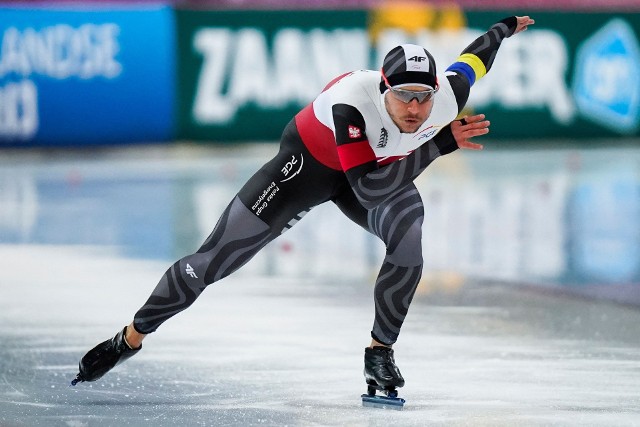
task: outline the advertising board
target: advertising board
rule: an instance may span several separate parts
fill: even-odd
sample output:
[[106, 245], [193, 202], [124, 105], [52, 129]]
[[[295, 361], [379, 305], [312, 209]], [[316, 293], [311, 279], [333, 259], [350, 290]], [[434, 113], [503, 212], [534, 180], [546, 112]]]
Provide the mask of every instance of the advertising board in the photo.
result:
[[[314, 97], [337, 74], [356, 69], [378, 69], [382, 58], [390, 48], [400, 43], [411, 42], [426, 46], [435, 57], [439, 70], [444, 70], [470, 42], [500, 19], [516, 12], [464, 11], [450, 6], [438, 8], [427, 6], [404, 9], [398, 6], [377, 10], [309, 10], [177, 11], [178, 53], [181, 86], [178, 113], [180, 133], [184, 138], [219, 141], [275, 140], [291, 117]], [[640, 14], [581, 13], [535, 11], [536, 24], [527, 32], [505, 41], [490, 72], [474, 86], [465, 112], [483, 112], [492, 120], [492, 138], [581, 138], [638, 136], [640, 127]], [[577, 21], [581, 25], [566, 25]]]
[[83, 9], [43, 7], [36, 9], [26, 7], [0, 8], [0, 142], [0, 146], [24, 146], [39, 145], [52, 146], [85, 145], [147, 141], [168, 141], [174, 137], [175, 72], [173, 10], [163, 6], [121, 6], [116, 9], [87, 8]]

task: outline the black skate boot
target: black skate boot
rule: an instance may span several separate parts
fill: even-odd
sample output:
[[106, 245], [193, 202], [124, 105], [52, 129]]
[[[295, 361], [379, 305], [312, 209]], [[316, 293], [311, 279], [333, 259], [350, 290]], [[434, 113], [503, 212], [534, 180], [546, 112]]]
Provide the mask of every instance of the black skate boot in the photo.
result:
[[[392, 349], [384, 346], [377, 346], [372, 348], [365, 348], [364, 367], [364, 373], [365, 379], [368, 385], [368, 393], [362, 395], [363, 406], [367, 406], [402, 410], [405, 400], [398, 397], [397, 388], [404, 386], [405, 382], [395, 362]], [[376, 391], [384, 392], [384, 396], [376, 395]]]
[[74, 380], [70, 383], [73, 387], [79, 382], [90, 381], [96, 381], [114, 367], [136, 354], [143, 346], [133, 349], [125, 342], [125, 335], [127, 327], [125, 326], [116, 336], [99, 344], [84, 355], [79, 364], [79, 372]]

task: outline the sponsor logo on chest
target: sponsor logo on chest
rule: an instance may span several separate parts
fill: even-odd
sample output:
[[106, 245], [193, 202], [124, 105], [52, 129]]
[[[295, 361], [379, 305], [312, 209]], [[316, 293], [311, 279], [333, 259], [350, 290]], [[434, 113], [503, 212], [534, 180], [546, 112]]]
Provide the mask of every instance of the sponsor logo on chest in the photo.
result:
[[388, 132], [384, 127], [382, 128], [381, 128], [379, 140], [377, 145], [376, 148], [385, 148], [388, 142]]
[[414, 138], [417, 137], [419, 141], [426, 141], [432, 138], [436, 133], [439, 129], [439, 127], [437, 127], [429, 126], [429, 127], [419, 132]]

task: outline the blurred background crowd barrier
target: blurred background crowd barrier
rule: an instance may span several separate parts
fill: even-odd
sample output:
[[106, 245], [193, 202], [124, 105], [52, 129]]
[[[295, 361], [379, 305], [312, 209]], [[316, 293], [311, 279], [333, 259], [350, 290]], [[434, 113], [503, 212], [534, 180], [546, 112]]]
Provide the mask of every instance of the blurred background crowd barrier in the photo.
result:
[[[529, 13], [537, 23], [527, 32], [505, 42], [490, 73], [475, 85], [465, 113], [484, 112], [492, 122], [491, 139], [507, 149], [460, 157], [417, 181], [426, 199], [425, 240], [426, 271], [441, 273], [445, 281], [456, 282], [454, 272], [476, 277], [549, 285], [640, 304], [640, 40], [640, 0], [380, 1], [253, 1], [174, 2], [116, 1], [0, 2], [0, 148], [105, 146], [148, 143], [169, 145], [181, 140], [220, 145], [277, 140], [286, 123], [336, 75], [358, 68], [378, 69], [386, 51], [404, 41], [425, 45], [434, 55], [440, 70], [444, 70], [468, 43], [504, 16]], [[0, 187], [0, 242], [27, 243], [38, 231], [24, 231], [26, 218], [14, 219], [43, 186], [66, 186], [78, 184], [68, 174], [56, 181], [49, 172], [32, 175], [28, 184], [22, 178], [7, 182], [7, 176], [21, 173], [4, 163], [4, 180]], [[203, 186], [178, 191], [170, 184], [152, 200], [144, 190], [130, 196], [147, 200], [150, 209], [162, 210], [168, 199], [190, 200], [181, 211], [204, 209], [201, 196], [218, 184], [209, 181]], [[129, 244], [156, 248], [164, 258], [176, 255], [170, 243], [132, 229], [126, 235]], [[292, 230], [321, 245], [328, 239], [300, 225]], [[103, 209], [109, 211], [128, 202], [106, 191]], [[161, 216], [156, 228], [177, 226], [174, 215]], [[45, 222], [55, 226], [55, 212], [48, 212]], [[208, 234], [211, 223], [194, 235]], [[331, 247], [342, 243], [329, 240]]]
[[288, 120], [338, 74], [357, 69], [377, 69], [385, 53], [397, 43], [414, 42], [426, 46], [436, 58], [439, 69], [444, 70], [467, 44], [500, 18], [513, 13], [534, 13], [538, 24], [528, 32], [504, 44], [489, 77], [477, 82], [468, 105], [469, 111], [482, 111], [493, 119], [493, 138], [562, 138], [637, 137], [640, 127], [640, 50], [639, 46], [640, 4], [637, 11], [602, 10], [604, 2], [580, 2], [602, 6], [593, 10], [546, 9], [563, 2], [540, 2], [534, 10], [501, 9], [507, 2], [492, 2], [496, 9], [489, 9], [484, 1], [482, 9], [468, 9], [458, 3], [390, 2], [369, 2], [369, 6], [337, 9], [315, 8], [286, 9], [286, 5], [320, 5], [324, 2], [264, 2], [281, 8], [246, 8], [248, 2], [225, 2], [237, 8], [222, 8], [220, 1], [165, 4], [142, 2], [118, 2], [6, 3], [0, 10], [1, 55], [0, 60], [0, 142], [6, 146], [78, 145], [168, 141], [180, 139], [226, 142], [277, 139]]

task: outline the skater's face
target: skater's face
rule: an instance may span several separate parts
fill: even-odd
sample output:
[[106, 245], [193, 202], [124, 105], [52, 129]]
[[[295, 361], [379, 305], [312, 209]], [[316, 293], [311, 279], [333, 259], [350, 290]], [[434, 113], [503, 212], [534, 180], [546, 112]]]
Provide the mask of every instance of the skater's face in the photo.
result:
[[[384, 96], [386, 110], [393, 121], [402, 133], [413, 133], [419, 130], [420, 126], [427, 120], [431, 113], [433, 107], [434, 97], [432, 96], [424, 98], [420, 103], [416, 97], [412, 98], [409, 102], [400, 98], [390, 89]], [[423, 93], [425, 87], [419, 86], [408, 86], [402, 88], [404, 92], [413, 91], [411, 92]]]

